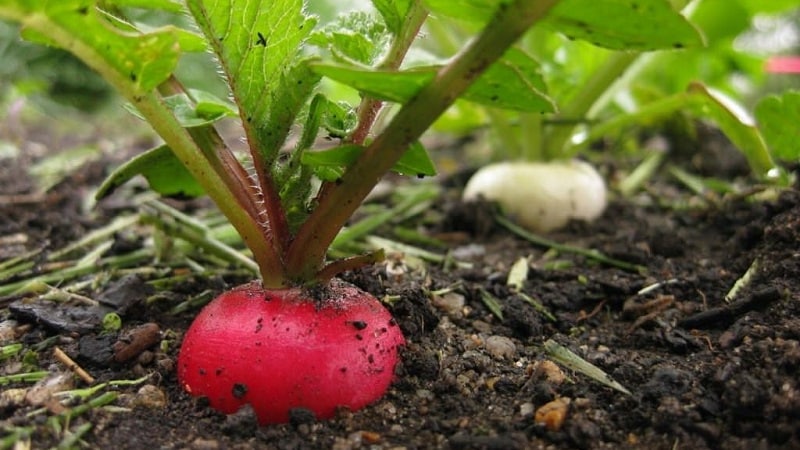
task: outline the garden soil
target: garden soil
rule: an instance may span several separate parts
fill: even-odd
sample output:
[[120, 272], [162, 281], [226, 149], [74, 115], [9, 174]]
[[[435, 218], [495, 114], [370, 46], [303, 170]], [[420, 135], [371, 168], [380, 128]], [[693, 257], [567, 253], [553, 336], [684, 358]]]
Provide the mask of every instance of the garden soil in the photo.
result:
[[[0, 322], [13, 323], [12, 340], [37, 353], [39, 367], [54, 373], [68, 370], [51, 355], [56, 345], [99, 382], [149, 377], [140, 384], [105, 389], [119, 394], [111, 406], [94, 408], [68, 421], [67, 431], [92, 424], [73, 447], [103, 449], [551, 449], [782, 449], [800, 448], [800, 193], [795, 189], [723, 195], [690, 193], [672, 178], [656, 176], [641, 193], [625, 199], [614, 193], [607, 212], [594, 224], [575, 223], [547, 237], [559, 243], [593, 250], [640, 267], [627, 271], [581, 255], [535, 245], [496, 223], [489, 205], [463, 205], [457, 197], [464, 178], [454, 175], [433, 181], [444, 187], [434, 206], [410, 225], [446, 243], [449, 256], [444, 262], [419, 264], [406, 255], [390, 254], [386, 262], [342, 277], [386, 301], [408, 339], [393, 385], [382, 399], [358, 412], [342, 411], [334, 420], [318, 421], [298, 410], [289, 424], [259, 427], [249, 408], [227, 417], [210, 410], [204, 400], [189, 397], [177, 385], [175, 367], [179, 341], [197, 308], [175, 315], [143, 302], [155, 294], [176, 303], [203, 292], [214, 294], [247, 280], [239, 275], [194, 276], [162, 293], [142, 278], [117, 274], [85, 286], [88, 298], [121, 297], [122, 331], [103, 334], [94, 326], [81, 327], [81, 317], [51, 322], [24, 305], [38, 299], [32, 294], [0, 298]], [[28, 154], [3, 162], [0, 171], [0, 232], [2, 261], [39, 247], [47, 254], [108, 223], [114, 214], [131, 206], [118, 196], [88, 212], [83, 206], [114, 160], [101, 159], [85, 166], [41, 196], [23, 169], [39, 156]], [[15, 448], [51, 448], [69, 435], [49, 420], [77, 406], [9, 399], [4, 396], [0, 408], [0, 428], [8, 432], [26, 428]], [[556, 343], [605, 372], [628, 392], [595, 381], [549, 352]], [[507, 285], [509, 271], [520, 258], [526, 258], [527, 277], [520, 288]], [[114, 362], [115, 351], [141, 338], [125, 362]], [[32, 382], [2, 385], [4, 392], [29, 393]], [[173, 203], [191, 214], [205, 204], [195, 201]], [[1, 363], [3, 375], [20, 368], [17, 357]], [[601, 166], [611, 181], [619, 174], [616, 164]], [[123, 252], [142, 243], [123, 242], [108, 251]], [[78, 377], [70, 375], [75, 387], [87, 387]], [[69, 302], [59, 305], [65, 312], [78, 307]]]

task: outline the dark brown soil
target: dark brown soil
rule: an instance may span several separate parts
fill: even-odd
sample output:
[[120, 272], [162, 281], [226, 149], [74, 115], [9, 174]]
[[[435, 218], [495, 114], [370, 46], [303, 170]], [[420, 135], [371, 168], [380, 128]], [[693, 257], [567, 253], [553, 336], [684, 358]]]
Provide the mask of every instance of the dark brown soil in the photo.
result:
[[[481, 215], [489, 210], [458, 203], [458, 180], [453, 177], [434, 211], [427, 212], [424, 228], [430, 235], [447, 239], [453, 254], [474, 264], [469, 268], [433, 264], [401, 273], [382, 264], [343, 277], [380, 298], [392, 298], [391, 309], [409, 341], [395, 383], [383, 399], [359, 412], [342, 412], [338, 418], [320, 423], [300, 413], [291, 424], [259, 427], [249, 409], [228, 417], [210, 411], [202, 400], [192, 399], [178, 388], [174, 372], [177, 344], [162, 352], [157, 345], [126, 363], [108, 363], [118, 337], [89, 330], [41, 324], [11, 306], [19, 297], [2, 298], [0, 320], [15, 319], [22, 328], [15, 340], [38, 352], [43, 369], [54, 363], [48, 346], [35, 347], [49, 338], [100, 381], [133, 379], [150, 372], [147, 382], [166, 396], [166, 403], [141, 401], [140, 386], [121, 386], [115, 405], [130, 407], [122, 411], [97, 408], [69, 422], [72, 431], [89, 420], [94, 426], [76, 447], [125, 449], [312, 448], [504, 449], [553, 448], [721, 449], [800, 448], [800, 219], [800, 193], [790, 189], [766, 201], [744, 196], [702, 201], [673, 184], [655, 180], [648, 192], [631, 199], [615, 199], [601, 219], [594, 224], [576, 224], [549, 237], [556, 241], [593, 249], [645, 268], [644, 272], [624, 271], [568, 253], [556, 254], [525, 241]], [[88, 167], [38, 200], [13, 202], [12, 195], [33, 192], [21, 161], [1, 164], [0, 184], [5, 202], [0, 207], [0, 239], [17, 234], [28, 236], [27, 244], [3, 244], [0, 261], [42, 244], [50, 252], [109, 221], [120, 202], [86, 213], [80, 205], [103, 176], [107, 160]], [[0, 429], [30, 428], [31, 448], [45, 448], [59, 444], [64, 435], [44, 420], [52, 415], [26, 403], [2, 403]], [[625, 395], [566, 368], [553, 371], [542, 343], [553, 340], [598, 366], [633, 393]], [[123, 310], [123, 333], [152, 322], [179, 337], [191, 321], [191, 312], [175, 316], [135, 302]], [[165, 295], [177, 302], [208, 289], [215, 293], [245, 280], [233, 275], [203, 279], [196, 277]], [[519, 257], [530, 257], [530, 272], [522, 292], [541, 303], [556, 319], [551, 321], [505, 285], [509, 268]], [[534, 411], [557, 398], [568, 404], [563, 422], [536, 423]], [[101, 296], [113, 288], [139, 292], [147, 280], [123, 281], [116, 275], [106, 286], [87, 287], [86, 296]], [[753, 277], [729, 303], [724, 296], [756, 260], [759, 265]], [[452, 286], [465, 304], [435, 302], [430, 292]], [[482, 301], [482, 289], [498, 298], [504, 312], [502, 321]], [[636, 293], [656, 282], [663, 285], [643, 294]], [[2, 388], [29, 388], [32, 383], [17, 383]], [[16, 360], [4, 361], [4, 373]]]

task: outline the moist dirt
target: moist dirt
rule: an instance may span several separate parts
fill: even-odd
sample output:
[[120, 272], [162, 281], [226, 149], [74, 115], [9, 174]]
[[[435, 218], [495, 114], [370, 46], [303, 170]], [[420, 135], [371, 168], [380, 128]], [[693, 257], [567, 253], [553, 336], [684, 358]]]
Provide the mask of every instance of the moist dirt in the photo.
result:
[[[449, 256], [443, 263], [412, 264], [404, 255], [390, 254], [387, 262], [341, 276], [385, 301], [408, 339], [393, 385], [381, 400], [357, 412], [341, 411], [335, 419], [317, 422], [306, 410], [295, 411], [290, 424], [259, 427], [249, 408], [227, 417], [210, 410], [202, 399], [191, 398], [177, 386], [175, 367], [179, 342], [197, 308], [173, 315], [143, 301], [156, 293], [177, 303], [205, 291], [213, 295], [248, 280], [240, 275], [191, 276], [167, 292], [156, 292], [145, 277], [110, 276], [106, 283], [87, 284], [85, 297], [118, 299], [110, 308], [119, 312], [124, 322], [120, 333], [102, 334], [94, 324], [82, 328], [79, 316], [48, 323], [50, 315], [22, 306], [36, 295], [10, 295], [0, 299], [0, 322], [15, 321], [13, 340], [38, 355], [38, 365], [52, 373], [67, 369], [50, 355], [57, 345], [99, 382], [149, 377], [141, 385], [116, 387], [115, 408], [97, 407], [69, 421], [68, 431], [90, 422], [93, 426], [74, 444], [76, 448], [156, 449], [534, 449], [538, 448], [737, 449], [800, 448], [800, 203], [800, 194], [793, 188], [774, 194], [697, 196], [670, 179], [654, 178], [643, 192], [627, 199], [615, 195], [603, 217], [593, 224], [576, 223], [547, 237], [557, 242], [594, 250], [638, 266], [640, 270], [623, 270], [573, 253], [557, 252], [533, 244], [494, 222], [490, 205], [463, 205], [459, 200], [460, 176], [431, 181], [444, 186], [439, 200], [411, 226], [446, 243]], [[105, 224], [127, 205], [117, 198], [89, 212], [82, 205], [115, 160], [101, 159], [84, 167], [43, 195], [31, 196], [34, 188], [25, 173], [26, 157], [4, 162], [0, 174], [3, 203], [0, 207], [0, 261], [37, 248], [50, 253]], [[38, 405], [5, 399], [0, 405], [0, 430], [29, 429], [30, 449], [57, 446], [66, 434], [47, 420], [75, 405]], [[557, 342], [605, 372], [631, 393], [622, 393], [555, 362], [544, 343]], [[527, 257], [528, 277], [519, 291], [507, 286], [509, 270], [518, 259]], [[2, 361], [2, 376], [19, 367], [18, 357]], [[731, 299], [725, 297], [749, 269], [751, 275]], [[2, 390], [29, 390], [33, 383], [10, 383]], [[190, 214], [205, 203], [177, 202]], [[496, 299], [501, 311], [490, 309], [486, 298]], [[609, 165], [604, 171], [613, 179], [617, 168]], [[80, 306], [69, 303], [57, 306], [67, 311]]]

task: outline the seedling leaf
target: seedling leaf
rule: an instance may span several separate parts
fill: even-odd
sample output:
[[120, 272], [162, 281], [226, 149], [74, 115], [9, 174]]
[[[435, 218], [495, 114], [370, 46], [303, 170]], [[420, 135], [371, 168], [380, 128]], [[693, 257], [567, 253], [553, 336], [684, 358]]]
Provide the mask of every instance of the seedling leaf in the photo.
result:
[[782, 160], [795, 161], [800, 159], [800, 119], [800, 92], [792, 91], [777, 95], [772, 95], [765, 98], [758, 103], [755, 110], [757, 121], [765, 139], [773, 155]]
[[105, 179], [103, 183], [98, 189], [95, 196], [97, 201], [109, 195], [118, 187], [138, 175], [142, 175], [147, 179], [151, 189], [164, 196], [177, 196], [196, 197], [204, 194], [204, 190], [173, 153], [168, 146], [162, 145], [138, 155], [119, 167]]

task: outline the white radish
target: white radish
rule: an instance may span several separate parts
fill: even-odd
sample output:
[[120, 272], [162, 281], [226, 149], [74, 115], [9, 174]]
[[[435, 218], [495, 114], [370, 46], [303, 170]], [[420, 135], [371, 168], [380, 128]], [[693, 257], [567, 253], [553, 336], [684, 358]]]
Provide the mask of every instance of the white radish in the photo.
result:
[[588, 163], [576, 160], [543, 163], [535, 162], [506, 162], [487, 165], [478, 170], [467, 183], [463, 195], [464, 201], [474, 200], [480, 197], [498, 203], [505, 214], [530, 231], [543, 233], [558, 229], [566, 225], [569, 220], [574, 219], [591, 221], [602, 215], [607, 203], [605, 182], [598, 172]]

